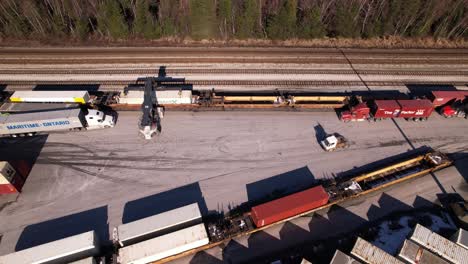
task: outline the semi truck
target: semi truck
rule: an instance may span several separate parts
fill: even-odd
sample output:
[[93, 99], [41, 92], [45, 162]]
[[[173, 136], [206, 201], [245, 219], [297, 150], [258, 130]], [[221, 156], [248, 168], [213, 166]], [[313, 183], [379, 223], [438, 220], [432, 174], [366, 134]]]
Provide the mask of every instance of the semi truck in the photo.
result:
[[6, 114], [0, 116], [0, 136], [7, 136], [16, 137], [21, 136], [32, 136], [38, 133], [44, 133], [57, 131], [76, 130], [87, 130], [114, 127], [114, 117], [101, 111], [90, 109], [69, 109], [65, 110], [57, 110], [41, 112], [28, 113]]
[[354, 121], [374, 120], [375, 121], [391, 118], [405, 118], [406, 120], [421, 121], [426, 121], [434, 109], [433, 105], [429, 99], [414, 99], [412, 100], [372, 100], [364, 102], [358, 101], [354, 105], [349, 103], [349, 110], [342, 111], [340, 114], [340, 119], [345, 122]]
[[439, 114], [447, 118], [457, 117], [468, 118], [468, 91], [460, 91], [433, 91], [429, 98], [432, 102], [434, 107]]
[[13, 160], [11, 161], [0, 161], [0, 194], [5, 194], [16, 193], [21, 192], [21, 190], [29, 173], [31, 167], [26, 161], [22, 160]]

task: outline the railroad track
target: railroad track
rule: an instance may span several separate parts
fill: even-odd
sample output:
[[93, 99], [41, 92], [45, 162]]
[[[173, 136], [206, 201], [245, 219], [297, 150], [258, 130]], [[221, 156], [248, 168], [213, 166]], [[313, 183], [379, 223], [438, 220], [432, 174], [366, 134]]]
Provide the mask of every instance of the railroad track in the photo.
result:
[[[203, 57], [190, 58], [186, 57], [168, 57], [150, 58], [146, 57], [142, 58], [114, 58], [110, 57], [106, 58], [57, 58], [53, 59], [49, 58], [35, 58], [37, 59], [27, 58], [23, 59], [19, 58], [1, 58], [1, 64], [9, 65], [18, 64], [22, 65], [27, 64], [56, 64], [60, 65], [71, 64], [136, 64], [149, 63], [161, 65], [165, 65], [179, 63], [193, 64], [194, 63], [249, 63], [264, 64], [268, 63], [287, 64], [349, 64], [348, 60], [344, 58], [306, 58], [303, 56], [293, 57], [289, 56], [284, 58], [278, 57], [271, 58], [269, 57], [221, 57], [217, 58]], [[468, 58], [449, 59], [443, 58], [427, 58], [401, 59], [400, 58], [372, 58], [364, 59], [348, 58], [354, 64], [381, 64], [385, 65], [396, 64], [414, 64], [419, 65], [423, 64], [436, 65], [468, 65]]]
[[[204, 86], [271, 86], [294, 87], [301, 87], [305, 86], [309, 87], [326, 86], [360, 86], [364, 84], [360, 81], [334, 81], [300, 80], [211, 80], [196, 80], [192, 81], [187, 81], [185, 85]], [[45, 85], [53, 86], [68, 85], [66, 86], [75, 85], [121, 85], [123, 86], [136, 83], [136, 79], [130, 80], [105, 80], [101, 81], [97, 80], [89, 81], [4, 81], [0, 80], [0, 85], [6, 86], [13, 85], [18, 86]], [[466, 82], [424, 81], [419, 82], [417, 81], [408, 82], [404, 81], [369, 81], [365, 83], [370, 86], [393, 86], [413, 84], [438, 85], [466, 85]], [[170, 83], [173, 84], [183, 84], [181, 83]]]
[[[445, 71], [433, 71], [391, 70], [357, 70], [356, 72], [352, 70], [326, 70], [304, 69], [247, 69], [167, 69], [166, 74], [170, 76], [183, 76], [193, 74], [205, 75], [212, 74], [243, 74], [247, 75], [268, 74], [302, 74], [319, 75], [324, 74], [347, 75], [353, 75], [357, 73], [363, 75], [380, 75], [389, 76], [393, 75], [402, 76], [468, 76], [468, 71], [455, 71], [451, 70]], [[51, 74], [70, 75], [117, 74], [156, 75], [158, 74], [158, 69], [151, 68], [129, 69], [120, 69], [115, 69], [20, 69], [0, 69], [0, 74], [19, 75], [36, 75]]]

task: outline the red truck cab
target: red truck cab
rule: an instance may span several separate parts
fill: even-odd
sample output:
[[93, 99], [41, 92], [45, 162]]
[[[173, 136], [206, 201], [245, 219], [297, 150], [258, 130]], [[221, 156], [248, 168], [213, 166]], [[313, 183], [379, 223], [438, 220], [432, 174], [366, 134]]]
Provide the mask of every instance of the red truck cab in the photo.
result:
[[350, 110], [346, 110], [341, 112], [340, 114], [340, 118], [343, 122], [356, 121], [361, 121], [368, 120], [370, 117], [370, 109], [365, 102], [361, 102], [356, 105], [352, 107], [350, 107]]

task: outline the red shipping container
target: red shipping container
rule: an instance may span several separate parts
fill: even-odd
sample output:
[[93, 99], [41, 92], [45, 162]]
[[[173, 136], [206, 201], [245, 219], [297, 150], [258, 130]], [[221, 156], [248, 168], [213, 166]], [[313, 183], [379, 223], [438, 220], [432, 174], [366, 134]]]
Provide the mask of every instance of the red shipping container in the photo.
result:
[[398, 117], [405, 118], [416, 118], [429, 117], [434, 109], [434, 108], [430, 100], [424, 99], [420, 100], [398, 100], [398, 102], [401, 106], [401, 111]]
[[376, 100], [374, 101], [373, 110], [373, 114], [374, 118], [392, 118], [398, 116], [398, 115], [400, 111], [401, 107], [396, 100]]
[[430, 98], [432, 102], [434, 107], [438, 107], [446, 104], [452, 101], [457, 101], [464, 100], [467, 95], [468, 97], [468, 91], [433, 91]]
[[251, 211], [251, 216], [256, 226], [261, 227], [299, 214], [327, 204], [329, 197], [327, 193], [322, 186], [317, 186], [307, 190], [290, 195], [276, 200], [253, 207]]

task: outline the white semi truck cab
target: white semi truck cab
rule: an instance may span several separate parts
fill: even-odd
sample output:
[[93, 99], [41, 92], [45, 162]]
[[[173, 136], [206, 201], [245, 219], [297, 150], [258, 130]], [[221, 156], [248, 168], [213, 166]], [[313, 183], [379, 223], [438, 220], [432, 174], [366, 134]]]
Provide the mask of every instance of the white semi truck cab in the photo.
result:
[[90, 109], [89, 111], [88, 109], [88, 114], [84, 115], [88, 126], [87, 127], [88, 130], [93, 129], [108, 128], [113, 127], [115, 126], [114, 117], [110, 115], [108, 115], [101, 111], [97, 110]]

